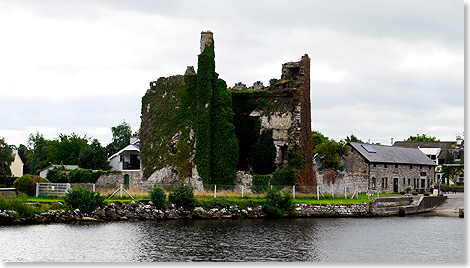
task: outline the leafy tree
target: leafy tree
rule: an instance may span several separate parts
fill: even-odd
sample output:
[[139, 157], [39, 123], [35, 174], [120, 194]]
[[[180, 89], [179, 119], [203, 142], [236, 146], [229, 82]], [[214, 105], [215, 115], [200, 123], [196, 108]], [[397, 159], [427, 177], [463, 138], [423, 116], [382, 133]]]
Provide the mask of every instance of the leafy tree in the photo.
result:
[[348, 155], [348, 148], [345, 144], [341, 142], [337, 142], [332, 139], [324, 142], [318, 146], [316, 148], [313, 152], [314, 155], [317, 154], [317, 159], [319, 162], [319, 170], [326, 170], [330, 169], [337, 170], [344, 170], [344, 165], [341, 165], [341, 157]]
[[464, 167], [462, 162], [462, 166], [458, 166], [442, 165], [443, 178], [448, 178], [449, 180], [456, 181], [457, 175], [459, 174], [463, 174], [464, 172]]
[[359, 139], [353, 134], [350, 135], [352, 136], [347, 136], [345, 140], [345, 143], [349, 142], [353, 142], [364, 143], [363, 141]]
[[428, 141], [435, 142], [439, 142], [440, 140], [435, 137], [427, 136], [426, 134], [422, 134], [422, 135], [417, 134], [416, 136], [411, 136], [407, 139], [404, 141], [413, 142]]
[[108, 170], [111, 168], [107, 160], [106, 149], [103, 147], [101, 145], [97, 139], [94, 139], [90, 145], [80, 151], [78, 162], [80, 168], [96, 170]]
[[12, 151], [10, 147], [5, 141], [4, 138], [0, 138], [0, 177], [9, 177], [12, 175], [11, 171], [10, 166], [14, 159], [12, 155]]
[[313, 151], [319, 145], [328, 140], [328, 137], [325, 136], [321, 133], [317, 131], [312, 131], [312, 145]]
[[27, 162], [29, 166], [31, 174], [38, 174], [40, 170], [50, 165], [51, 163], [51, 159], [50, 155], [51, 155], [50, 149], [51, 141], [45, 139], [43, 135], [38, 132], [34, 135], [30, 134], [28, 141], [28, 147], [29, 147], [27, 155]]
[[123, 121], [120, 125], [111, 128], [112, 134], [113, 135], [111, 143], [107, 145], [106, 150], [110, 157], [112, 155], [124, 148], [128, 145], [130, 144], [130, 139], [132, 135], [132, 130], [130, 125], [123, 120]]
[[273, 136], [272, 138], [273, 133], [272, 129], [268, 130], [264, 130], [260, 135], [258, 141], [254, 144], [252, 149], [253, 151], [253, 157], [252, 162], [253, 168], [253, 172], [257, 174], [263, 175], [270, 174], [275, 171], [276, 166], [275, 165], [276, 149], [273, 140]]
[[80, 152], [84, 149], [88, 147], [88, 140], [87, 136], [81, 137], [73, 132], [71, 135], [59, 134], [59, 138], [51, 141], [50, 146], [50, 162], [53, 164], [57, 164], [62, 163], [68, 165], [78, 165]]

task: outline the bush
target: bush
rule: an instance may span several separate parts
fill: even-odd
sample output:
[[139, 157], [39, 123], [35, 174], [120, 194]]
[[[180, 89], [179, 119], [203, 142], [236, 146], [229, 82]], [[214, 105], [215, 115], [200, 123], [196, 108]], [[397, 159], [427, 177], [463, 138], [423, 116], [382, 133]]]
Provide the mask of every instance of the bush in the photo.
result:
[[262, 175], [254, 174], [252, 180], [252, 184], [251, 188], [254, 193], [265, 193], [267, 192], [269, 188], [270, 176], [268, 175]]
[[99, 171], [94, 172], [90, 169], [75, 169], [69, 171], [67, 177], [68, 182], [71, 183], [96, 183], [96, 182], [99, 178], [103, 172]]
[[289, 185], [294, 185], [296, 181], [296, 178], [295, 171], [289, 168], [285, 168], [281, 170], [281, 171], [273, 173], [273, 178], [271, 184], [274, 185], [284, 186]]
[[464, 186], [464, 182], [456, 182], [456, 184], [455, 182], [456, 186]]
[[155, 187], [149, 191], [149, 193], [151, 200], [157, 209], [162, 209], [165, 207], [166, 199], [166, 195], [163, 189], [159, 187]]
[[431, 194], [428, 192], [424, 192], [424, 196], [429, 196]]
[[176, 206], [191, 210], [196, 206], [196, 201], [192, 187], [185, 185], [182, 183], [178, 183], [174, 185], [173, 185], [172, 189], [168, 196], [169, 202], [176, 205]]
[[10, 197], [6, 199], [1, 195], [0, 196], [0, 210], [12, 210], [16, 212], [18, 217], [25, 218], [31, 218], [37, 213], [37, 209], [36, 208], [32, 206], [27, 204], [27, 195], [24, 193], [19, 193], [18, 195], [14, 197]]
[[55, 183], [66, 183], [68, 182], [67, 177], [67, 171], [59, 169], [51, 169], [53, 170], [49, 170], [46, 176], [46, 177], [50, 182]]
[[414, 191], [413, 190], [412, 195], [417, 195], [417, 193], [418, 192]]
[[404, 191], [400, 191], [400, 195], [401, 194], [403, 195], [407, 193]]
[[101, 206], [103, 208], [105, 197], [101, 196], [99, 192], [94, 192], [86, 188], [78, 187], [67, 192], [64, 198], [65, 203], [73, 209], [77, 209], [78, 208], [81, 212], [85, 213], [90, 214], [97, 208]]
[[39, 176], [35, 175], [26, 174], [19, 178], [14, 181], [13, 185], [16, 190], [24, 193], [28, 195], [29, 196], [35, 196], [36, 192], [36, 183], [50, 183], [50, 181], [46, 179]]
[[266, 213], [271, 217], [283, 217], [290, 216], [294, 215], [295, 211], [295, 207], [292, 196], [291, 196], [290, 192], [285, 190], [279, 191], [275, 189], [268, 190], [266, 197], [266, 201], [265, 205]]

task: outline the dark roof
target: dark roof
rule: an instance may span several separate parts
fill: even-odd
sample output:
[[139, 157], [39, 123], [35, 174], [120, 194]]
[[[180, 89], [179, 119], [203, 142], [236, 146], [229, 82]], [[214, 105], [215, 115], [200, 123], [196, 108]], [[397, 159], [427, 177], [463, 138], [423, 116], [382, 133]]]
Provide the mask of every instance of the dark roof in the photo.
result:
[[441, 152], [438, 156], [439, 159], [445, 159], [447, 154], [448, 150], [453, 149], [455, 148], [456, 142], [454, 141], [442, 141], [438, 142], [426, 141], [413, 142], [409, 141], [396, 141], [393, 145], [394, 147], [415, 148], [441, 148]]
[[436, 163], [429, 158], [422, 152], [419, 149], [388, 146], [358, 143], [354, 142], [347, 143], [359, 152], [368, 162], [375, 163], [405, 164], [418, 165], [436, 166]]

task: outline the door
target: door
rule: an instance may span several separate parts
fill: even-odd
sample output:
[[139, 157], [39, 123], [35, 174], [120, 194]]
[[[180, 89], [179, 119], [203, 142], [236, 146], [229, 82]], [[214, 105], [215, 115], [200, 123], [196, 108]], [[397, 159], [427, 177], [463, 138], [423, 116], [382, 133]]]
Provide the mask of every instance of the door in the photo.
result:
[[124, 179], [124, 185], [127, 190], [129, 187], [129, 175], [127, 174], [125, 174]]
[[398, 181], [399, 179], [397, 178], [392, 179], [394, 180], [393, 183], [393, 192], [398, 193]]

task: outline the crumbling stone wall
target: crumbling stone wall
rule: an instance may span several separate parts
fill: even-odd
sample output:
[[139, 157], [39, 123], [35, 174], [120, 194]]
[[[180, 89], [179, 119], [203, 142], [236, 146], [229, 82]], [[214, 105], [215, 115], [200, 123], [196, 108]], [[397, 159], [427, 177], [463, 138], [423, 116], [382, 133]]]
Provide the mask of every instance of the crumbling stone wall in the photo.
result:
[[[281, 80], [267, 88], [260, 91], [233, 90], [232, 95], [233, 103], [233, 110], [235, 113], [235, 118], [244, 118], [245, 122], [249, 122], [248, 117], [252, 117], [252, 122], [260, 121], [259, 133], [265, 130], [272, 129], [274, 144], [276, 148], [276, 157], [275, 162], [277, 172], [288, 165], [288, 152], [292, 150], [296, 150], [301, 153], [306, 161], [304, 166], [300, 172], [300, 176], [299, 185], [308, 186], [316, 186], [316, 176], [313, 171], [312, 156], [312, 147], [310, 89], [310, 58], [305, 54], [299, 62], [291, 62], [283, 64]], [[250, 152], [240, 152], [240, 161], [244, 161], [249, 162]], [[239, 141], [246, 134], [238, 132]], [[241, 83], [238, 83], [236, 89], [240, 88]], [[253, 145], [245, 144], [245, 148]], [[241, 108], [238, 106], [249, 106]]]

